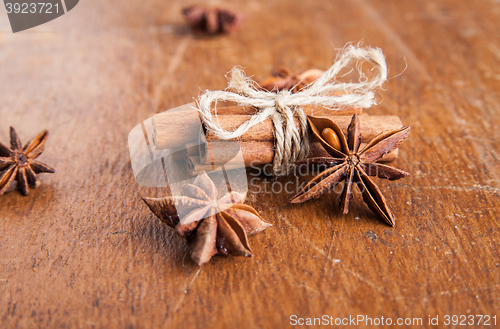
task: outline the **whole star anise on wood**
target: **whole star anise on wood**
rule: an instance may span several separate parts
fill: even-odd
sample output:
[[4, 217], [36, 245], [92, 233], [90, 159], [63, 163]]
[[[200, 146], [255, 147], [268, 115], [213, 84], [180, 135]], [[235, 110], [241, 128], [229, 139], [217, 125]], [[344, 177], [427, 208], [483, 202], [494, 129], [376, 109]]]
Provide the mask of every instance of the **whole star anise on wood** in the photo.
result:
[[[187, 184], [182, 188], [181, 195], [161, 198], [142, 198], [150, 209], [161, 221], [174, 228], [176, 232], [190, 243], [191, 255], [192, 260], [200, 266], [209, 261], [213, 255], [218, 254], [237, 256], [253, 256], [248, 242], [247, 235], [252, 235], [262, 231], [272, 225], [265, 222], [255, 209], [247, 205], [241, 204], [245, 196], [233, 191], [219, 198], [216, 186], [207, 174], [203, 173], [196, 178], [193, 184]], [[180, 220], [177, 208], [181, 209], [184, 214]]]
[[182, 12], [187, 23], [194, 32], [201, 34], [207, 34], [211, 35], [225, 33], [230, 33], [236, 30], [243, 20], [243, 16], [239, 13], [228, 10], [215, 7], [211, 7], [202, 5], [195, 5], [185, 8], [184, 8]]
[[385, 154], [395, 150], [409, 134], [410, 127], [403, 127], [397, 130], [382, 133], [369, 142], [363, 149], [359, 150], [361, 142], [360, 125], [357, 113], [352, 118], [346, 138], [341, 130], [332, 120], [325, 118], [307, 117], [313, 134], [332, 157], [325, 157], [308, 159], [308, 164], [326, 166], [325, 170], [315, 177], [295, 196], [291, 199], [291, 203], [301, 203], [310, 199], [319, 197], [334, 187], [338, 182], [345, 181], [341, 198], [341, 207], [344, 214], [348, 213], [349, 204], [352, 197], [352, 190], [353, 182], [357, 184], [362, 194], [364, 201], [374, 213], [378, 214], [389, 225], [394, 226], [395, 219], [388, 207], [384, 197], [379, 189], [369, 176], [375, 176], [392, 180], [396, 180], [408, 176], [407, 172], [376, 162]]
[[323, 71], [316, 69], [311, 69], [303, 72], [299, 74], [293, 74], [289, 69], [285, 68], [275, 68], [271, 73], [272, 77], [266, 79], [259, 83], [260, 87], [266, 90], [276, 92], [283, 90], [289, 90], [294, 93], [300, 91], [300, 90], [316, 80], [320, 76], [323, 74]]
[[6, 192], [16, 180], [19, 188], [23, 195], [29, 195], [28, 184], [34, 187], [38, 187], [41, 183], [36, 174], [41, 173], [54, 173], [55, 170], [44, 164], [35, 160], [44, 150], [44, 145], [48, 137], [48, 131], [45, 130], [28, 142], [23, 148], [19, 138], [14, 129], [10, 126], [10, 149], [1, 143], [0, 144], [0, 195]]

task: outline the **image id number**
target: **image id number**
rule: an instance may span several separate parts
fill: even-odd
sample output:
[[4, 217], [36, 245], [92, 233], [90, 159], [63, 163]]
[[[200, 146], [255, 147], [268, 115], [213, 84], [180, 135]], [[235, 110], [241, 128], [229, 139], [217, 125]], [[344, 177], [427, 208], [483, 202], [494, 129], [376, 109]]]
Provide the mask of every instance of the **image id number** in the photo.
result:
[[58, 13], [59, 9], [59, 4], [43, 3], [6, 3], [5, 5], [8, 14], [13, 13], [33, 14], [38, 13], [48, 13], [46, 14]]
[[455, 315], [451, 316], [446, 314], [444, 317], [444, 325], [456, 325], [460, 326], [473, 325], [482, 325], [487, 326], [492, 325], [496, 326], [496, 315], [491, 317], [488, 315], [459, 315], [461, 316]]

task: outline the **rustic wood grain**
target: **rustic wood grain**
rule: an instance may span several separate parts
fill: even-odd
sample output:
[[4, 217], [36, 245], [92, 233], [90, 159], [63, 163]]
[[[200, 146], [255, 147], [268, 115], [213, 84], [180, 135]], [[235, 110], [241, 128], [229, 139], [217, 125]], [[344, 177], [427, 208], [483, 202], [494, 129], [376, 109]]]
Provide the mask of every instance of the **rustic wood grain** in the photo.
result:
[[[12, 34], [3, 7], [0, 11], [0, 142], [8, 142], [8, 126], [14, 126], [24, 143], [45, 128], [51, 132], [41, 161], [57, 169], [54, 175], [41, 175], [43, 185], [26, 197], [15, 191], [0, 197], [0, 328], [70, 327], [89, 328], [273, 328], [288, 327], [292, 313], [302, 317], [365, 315], [372, 317], [418, 317], [481, 314], [495, 315], [500, 305], [499, 207], [500, 179], [500, 96], [500, 5], [499, 1], [431, 0], [401, 2], [397, 0], [310, 1], [284, 0], [219, 2], [246, 15], [240, 30], [229, 36], [210, 38], [193, 37], [182, 21], [180, 10], [188, 2], [151, 0], [121, 2], [85, 0], [63, 17], [25, 32]], [[398, 182], [378, 181], [396, 217], [396, 228], [390, 228], [374, 216], [357, 194], [346, 217], [335, 208], [335, 194], [297, 206], [287, 203], [292, 193], [269, 193], [275, 181], [256, 176], [252, 193], [247, 201], [275, 226], [249, 239], [256, 257], [250, 259], [217, 257], [200, 269], [190, 261], [185, 242], [151, 214], [139, 197], [165, 195], [165, 189], [141, 188], [134, 182], [126, 144], [128, 132], [139, 122], [167, 109], [188, 103], [204, 89], [225, 88], [225, 73], [238, 64], [258, 80], [266, 77], [273, 66], [288, 66], [294, 71], [316, 68], [325, 69], [334, 61], [336, 47], [363, 39], [365, 44], [383, 48], [392, 77], [379, 94], [381, 104], [367, 111], [371, 114], [398, 115], [413, 128], [394, 165], [411, 173], [410, 177]]]

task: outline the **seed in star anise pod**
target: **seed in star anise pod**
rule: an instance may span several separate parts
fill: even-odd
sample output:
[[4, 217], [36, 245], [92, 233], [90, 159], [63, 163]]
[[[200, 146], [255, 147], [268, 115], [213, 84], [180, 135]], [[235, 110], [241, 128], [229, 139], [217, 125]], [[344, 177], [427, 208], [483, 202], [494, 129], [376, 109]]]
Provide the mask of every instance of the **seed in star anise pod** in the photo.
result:
[[[142, 198], [153, 213], [162, 221], [173, 228], [177, 233], [188, 241], [192, 260], [200, 266], [209, 261], [213, 255], [218, 254], [237, 256], [253, 256], [246, 236], [255, 234], [264, 230], [272, 225], [265, 222], [255, 209], [247, 205], [241, 203], [246, 196], [234, 191], [219, 197], [217, 187], [207, 174], [203, 173], [196, 178], [193, 184], [186, 184], [182, 189], [181, 196], [175, 196], [160, 198]], [[178, 209], [182, 209], [183, 216], [179, 216]]]
[[391, 180], [395, 180], [408, 176], [407, 172], [376, 162], [384, 155], [398, 148], [409, 133], [411, 127], [403, 127], [397, 130], [382, 133], [370, 141], [364, 148], [360, 150], [361, 138], [359, 117], [355, 113], [347, 130], [347, 138], [339, 127], [331, 120], [326, 118], [308, 117], [308, 121], [313, 134], [320, 142], [331, 157], [321, 157], [308, 159], [306, 164], [327, 168], [309, 182], [298, 194], [291, 199], [291, 203], [301, 203], [313, 198], [317, 198], [335, 187], [339, 182], [344, 181], [344, 185], [340, 205], [344, 215], [348, 213], [353, 190], [353, 182], [359, 187], [365, 202], [372, 211], [377, 214], [389, 225], [394, 226], [395, 219], [388, 207], [384, 197], [379, 189], [369, 176], [374, 176]]
[[37, 176], [38, 173], [55, 173], [54, 169], [42, 163], [35, 160], [44, 150], [44, 145], [48, 137], [48, 132], [45, 130], [28, 142], [23, 148], [19, 138], [14, 129], [10, 126], [10, 149], [0, 142], [0, 196], [12, 187], [15, 181], [17, 181], [19, 189], [24, 196], [29, 194], [28, 185], [37, 188], [41, 183]]
[[239, 13], [228, 10], [215, 7], [211, 7], [202, 5], [194, 5], [183, 9], [183, 14], [186, 21], [193, 31], [197, 33], [211, 35], [225, 33], [230, 33], [236, 30], [243, 20], [243, 16]]

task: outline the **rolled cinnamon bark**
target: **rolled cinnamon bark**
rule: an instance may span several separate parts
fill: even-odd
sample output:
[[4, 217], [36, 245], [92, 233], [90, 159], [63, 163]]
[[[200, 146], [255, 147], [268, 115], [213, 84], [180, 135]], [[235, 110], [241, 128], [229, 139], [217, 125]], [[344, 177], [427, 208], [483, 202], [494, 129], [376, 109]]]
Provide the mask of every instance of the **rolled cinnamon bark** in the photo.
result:
[[222, 165], [223, 165], [226, 170], [236, 169], [245, 167], [243, 163], [239, 164], [235, 163], [223, 164], [213, 164], [215, 165], [209, 164], [202, 164], [200, 161], [200, 157], [198, 156], [188, 156], [187, 159], [187, 168], [191, 176], [200, 174], [204, 171], [211, 171]]
[[182, 111], [168, 111], [155, 115], [152, 120], [153, 128], [153, 142], [157, 150], [158, 149], [175, 148], [183, 145], [189, 142], [197, 142], [198, 137], [197, 134], [201, 126], [198, 111], [191, 109], [187, 109]]
[[[153, 139], [156, 149], [161, 149], [178, 147], [190, 142], [197, 142], [198, 131], [201, 125], [201, 120], [199, 116], [198, 111], [189, 107], [185, 107], [182, 111], [172, 110], [157, 114], [153, 118]], [[237, 106], [219, 106], [216, 111], [220, 123], [228, 126], [224, 122], [226, 116], [244, 116], [245, 120], [236, 120], [242, 123], [248, 119], [250, 115], [254, 114], [257, 110], [251, 107]], [[326, 113], [328, 110], [320, 106], [305, 106], [303, 109], [306, 115], [316, 115]], [[355, 113], [361, 113], [362, 109], [349, 108], [345, 109], [341, 109], [335, 112], [330, 111], [332, 116], [343, 115], [352, 115]], [[232, 121], [231, 125], [235, 124]]]
[[191, 156], [195, 156], [199, 155], [199, 149], [198, 142], [189, 142], [184, 145], [184, 150], [186, 158], [187, 157]]
[[[359, 108], [344, 108], [333, 111], [330, 109], [320, 106], [311, 105], [307, 105], [302, 107], [302, 109], [306, 115], [329, 115], [336, 116], [340, 115], [345, 116], [349, 115], [351, 116], [356, 113], [361, 114], [363, 109]], [[230, 106], [217, 107], [217, 115], [251, 115], [257, 113], [257, 109], [252, 107], [235, 105]]]
[[[270, 141], [266, 142], [260, 142], [256, 141], [244, 142], [210, 141], [200, 145], [200, 164], [207, 165], [221, 165], [233, 159], [238, 153], [240, 149], [243, 156], [244, 163], [246, 167], [257, 165], [269, 164], [273, 162], [275, 151], [274, 142]], [[319, 142], [314, 142], [310, 144], [310, 151], [307, 158], [318, 157], [330, 157]], [[380, 162], [393, 161], [398, 157], [398, 149], [397, 149], [385, 155], [379, 160]], [[362, 143], [360, 149], [364, 148], [365, 143]]]
[[[385, 131], [398, 129], [403, 126], [401, 119], [397, 116], [376, 116], [362, 115], [360, 118], [360, 124], [362, 139], [363, 142], [367, 142], [379, 134]], [[268, 119], [263, 122], [252, 127], [238, 139], [245, 142], [254, 141], [274, 141], [273, 125], [271, 119]], [[252, 117], [241, 115], [219, 115], [218, 122], [221, 127], [226, 130], [232, 130], [239, 126]], [[332, 116], [334, 115], [324, 116], [317, 116], [332, 119], [340, 128], [347, 136], [347, 129], [353, 116]], [[210, 131], [206, 131], [206, 137], [207, 141], [211, 141], [220, 140]], [[298, 119], [295, 118], [296, 127], [300, 130]]]

